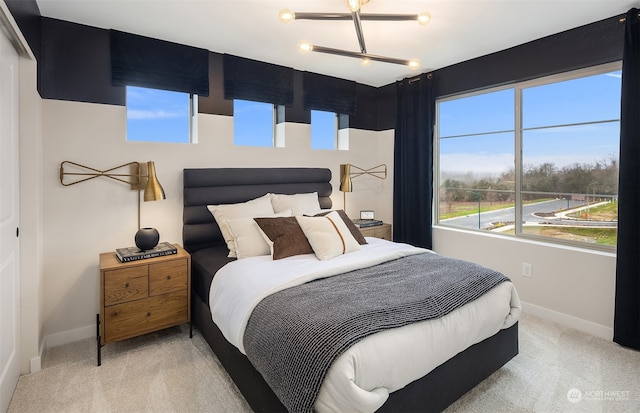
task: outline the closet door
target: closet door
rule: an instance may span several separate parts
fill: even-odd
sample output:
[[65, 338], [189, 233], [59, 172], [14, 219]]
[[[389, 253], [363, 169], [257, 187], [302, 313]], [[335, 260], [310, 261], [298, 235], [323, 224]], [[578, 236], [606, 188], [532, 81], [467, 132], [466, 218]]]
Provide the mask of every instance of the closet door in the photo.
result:
[[18, 54], [2, 30], [0, 30], [0, 412], [6, 412], [20, 373], [19, 338], [20, 334], [19, 294], [20, 282], [18, 226], [19, 222], [19, 172], [18, 87]]

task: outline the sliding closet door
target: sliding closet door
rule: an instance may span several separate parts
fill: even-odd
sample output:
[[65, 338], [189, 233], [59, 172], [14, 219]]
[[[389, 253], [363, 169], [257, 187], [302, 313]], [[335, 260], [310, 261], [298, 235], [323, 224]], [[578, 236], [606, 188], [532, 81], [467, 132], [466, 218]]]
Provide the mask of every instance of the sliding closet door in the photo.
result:
[[20, 335], [19, 294], [20, 282], [18, 226], [19, 222], [19, 187], [18, 162], [19, 156], [18, 105], [18, 54], [1, 29], [0, 32], [0, 412], [6, 412], [17, 382], [20, 371], [19, 339]]

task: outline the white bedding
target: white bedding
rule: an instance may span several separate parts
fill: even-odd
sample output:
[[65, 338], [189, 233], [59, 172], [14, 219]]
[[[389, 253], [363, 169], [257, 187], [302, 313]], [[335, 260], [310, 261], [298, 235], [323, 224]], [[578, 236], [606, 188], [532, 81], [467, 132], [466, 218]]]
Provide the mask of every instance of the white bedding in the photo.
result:
[[[324, 380], [314, 409], [319, 412], [373, 412], [387, 400], [388, 394], [423, 376], [436, 367], [466, 348], [514, 324], [520, 315], [519, 298], [512, 284], [505, 281], [478, 299], [439, 319], [426, 321], [375, 334], [357, 343], [335, 361]], [[419, 253], [428, 252], [424, 249], [374, 238], [367, 238], [368, 243], [359, 250], [327, 261], [320, 261], [312, 253], [273, 261], [270, 256], [253, 257], [231, 262], [218, 271], [212, 282], [210, 293], [210, 305], [213, 320], [230, 343], [244, 353], [242, 344], [244, 331], [252, 311], [262, 298], [281, 290], [313, 280]]]

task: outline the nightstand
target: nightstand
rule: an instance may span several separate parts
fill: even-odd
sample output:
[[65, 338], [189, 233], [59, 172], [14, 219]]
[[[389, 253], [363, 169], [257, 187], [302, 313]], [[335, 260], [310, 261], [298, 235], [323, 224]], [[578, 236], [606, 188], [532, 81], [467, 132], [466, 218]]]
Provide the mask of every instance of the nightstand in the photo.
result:
[[359, 228], [359, 229], [363, 236], [368, 237], [374, 237], [383, 239], [391, 241], [392, 239], [391, 237], [392, 233], [391, 229], [391, 224], [384, 223], [380, 225], [368, 227], [363, 227]]
[[190, 322], [191, 255], [178, 245], [174, 244], [178, 251], [174, 254], [158, 257], [127, 262], [120, 262], [114, 252], [100, 253], [100, 312], [97, 316], [98, 349], [98, 365], [101, 365], [101, 347], [105, 344], [130, 338], [185, 323]]

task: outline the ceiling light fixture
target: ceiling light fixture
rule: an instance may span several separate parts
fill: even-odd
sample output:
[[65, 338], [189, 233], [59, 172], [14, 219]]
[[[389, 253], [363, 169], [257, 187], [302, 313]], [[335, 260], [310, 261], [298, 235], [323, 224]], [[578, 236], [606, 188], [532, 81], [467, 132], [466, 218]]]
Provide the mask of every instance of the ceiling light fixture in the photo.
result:
[[362, 5], [366, 4], [370, 0], [346, 0], [347, 7], [352, 13], [314, 13], [306, 12], [296, 13], [286, 9], [281, 10], [279, 14], [279, 18], [284, 24], [296, 20], [353, 20], [360, 48], [360, 52], [353, 52], [345, 50], [313, 45], [307, 42], [301, 42], [299, 46], [300, 52], [307, 53], [312, 51], [317, 52], [361, 59], [362, 66], [369, 66], [372, 60], [408, 66], [412, 70], [420, 68], [420, 63], [418, 59], [413, 59], [407, 60], [369, 54], [366, 48], [361, 21], [365, 20], [376, 21], [408, 21], [415, 20], [421, 25], [425, 25], [430, 21], [430, 17], [429, 13], [412, 14], [362, 14], [360, 11]]

